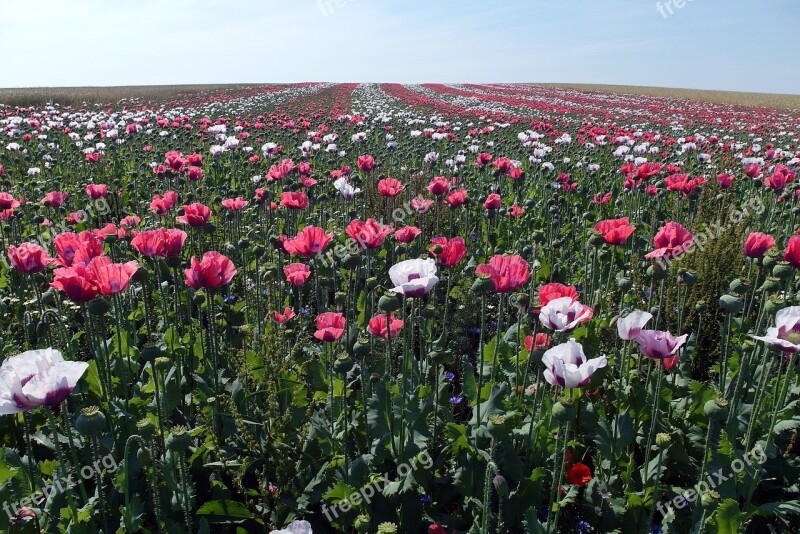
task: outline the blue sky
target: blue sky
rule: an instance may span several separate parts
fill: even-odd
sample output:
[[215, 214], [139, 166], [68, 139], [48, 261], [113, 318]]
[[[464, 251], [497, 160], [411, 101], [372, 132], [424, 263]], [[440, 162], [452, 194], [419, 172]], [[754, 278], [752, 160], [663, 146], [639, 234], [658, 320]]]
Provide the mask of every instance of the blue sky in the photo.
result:
[[0, 33], [5, 44], [0, 77], [1, 87], [202, 83], [328, 81], [455, 82], [581, 82], [773, 92], [800, 93], [800, 46], [796, 45], [800, 8], [798, 0], [682, 0], [661, 0], [661, 12], [655, 0], [53, 0], [0, 0]]

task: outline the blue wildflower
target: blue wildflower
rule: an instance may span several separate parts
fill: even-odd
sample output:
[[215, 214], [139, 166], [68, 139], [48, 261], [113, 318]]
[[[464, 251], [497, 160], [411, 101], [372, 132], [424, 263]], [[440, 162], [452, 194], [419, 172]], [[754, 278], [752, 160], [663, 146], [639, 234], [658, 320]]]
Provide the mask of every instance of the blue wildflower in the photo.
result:
[[462, 396], [454, 396], [450, 398], [450, 403], [454, 405], [460, 404], [463, 401], [464, 397]]
[[422, 495], [420, 499], [423, 505], [428, 505], [431, 501], [430, 497], [426, 495]]
[[591, 525], [586, 521], [581, 520], [577, 522], [576, 526], [577, 532], [587, 532], [591, 530]]
[[444, 376], [446, 381], [451, 381], [453, 380], [455, 376], [453, 372], [447, 371]]

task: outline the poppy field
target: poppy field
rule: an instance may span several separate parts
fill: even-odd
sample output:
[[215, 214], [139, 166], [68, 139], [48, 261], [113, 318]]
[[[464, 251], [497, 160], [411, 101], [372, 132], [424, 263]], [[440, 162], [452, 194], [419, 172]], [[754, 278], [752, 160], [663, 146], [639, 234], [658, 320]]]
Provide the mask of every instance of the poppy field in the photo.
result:
[[135, 97], [111, 105], [0, 107], [0, 532], [23, 532], [518, 533], [782, 533], [800, 530], [800, 375], [797, 368], [800, 345], [800, 112], [675, 99], [512, 84], [349, 84], [307, 83], [201, 90], [154, 103]]

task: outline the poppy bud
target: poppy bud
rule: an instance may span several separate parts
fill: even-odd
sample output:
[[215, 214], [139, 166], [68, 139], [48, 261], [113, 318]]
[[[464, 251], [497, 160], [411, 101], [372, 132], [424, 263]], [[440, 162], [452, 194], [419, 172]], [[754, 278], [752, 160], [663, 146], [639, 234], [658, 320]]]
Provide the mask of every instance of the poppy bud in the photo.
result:
[[370, 525], [370, 520], [369, 516], [362, 514], [357, 517], [354, 523], [354, 527], [356, 531], [360, 533], [364, 533], [368, 532]]
[[336, 292], [334, 296], [334, 302], [336, 305], [343, 306], [346, 302], [347, 297], [346, 293], [339, 291], [341, 292]]
[[148, 447], [141, 447], [137, 452], [137, 459], [142, 466], [146, 467], [150, 465], [152, 460], [152, 450]]
[[493, 485], [498, 495], [502, 498], [508, 497], [509, 492], [508, 485], [506, 479], [500, 475], [496, 475], [493, 479]]
[[193, 300], [193, 304], [198, 307], [203, 305], [205, 303], [206, 299], [205, 295], [202, 293], [196, 293], [194, 296]]

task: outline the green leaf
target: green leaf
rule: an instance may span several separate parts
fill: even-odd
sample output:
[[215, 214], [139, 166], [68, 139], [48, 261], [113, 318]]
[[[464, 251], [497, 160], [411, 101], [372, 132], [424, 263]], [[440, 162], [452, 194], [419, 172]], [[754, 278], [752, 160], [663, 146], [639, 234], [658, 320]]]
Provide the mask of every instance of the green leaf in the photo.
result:
[[739, 510], [738, 503], [732, 499], [727, 499], [718, 507], [713, 517], [712, 522], [716, 524], [718, 534], [739, 534], [740, 530], [741, 519], [745, 516]]
[[196, 511], [196, 515], [202, 515], [209, 516], [209, 521], [219, 523], [224, 523], [239, 522], [249, 518], [261, 523], [261, 520], [253, 515], [242, 503], [230, 500], [214, 500], [204, 504]]

